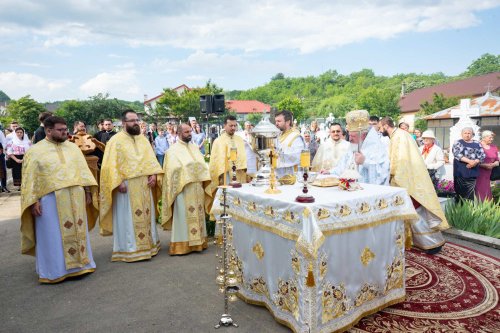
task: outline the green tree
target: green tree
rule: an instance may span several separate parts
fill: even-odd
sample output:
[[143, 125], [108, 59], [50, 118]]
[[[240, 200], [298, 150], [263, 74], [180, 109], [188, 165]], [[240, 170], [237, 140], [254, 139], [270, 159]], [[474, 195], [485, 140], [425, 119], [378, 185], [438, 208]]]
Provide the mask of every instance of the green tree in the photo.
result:
[[272, 77], [271, 80], [272, 81], [277, 80], [281, 80], [285, 78], [284, 74], [282, 73], [278, 73]]
[[68, 100], [63, 102], [60, 106], [55, 112], [56, 115], [64, 118], [68, 124], [68, 128], [72, 131], [72, 126], [74, 122], [78, 120], [82, 120], [87, 123], [90, 121], [85, 117], [88, 117], [90, 113], [89, 111], [88, 104], [84, 101]]
[[479, 58], [472, 62], [473, 63], [468, 67], [466, 71], [460, 75], [463, 77], [468, 77], [481, 75], [490, 73], [500, 71], [500, 55], [494, 55], [486, 53]]
[[426, 116], [434, 113], [448, 108], [457, 105], [459, 102], [459, 98], [455, 97], [450, 98], [446, 98], [443, 94], [434, 93], [432, 102], [426, 101], [420, 105], [421, 109], [416, 115], [416, 119], [414, 125], [414, 127], [419, 129], [423, 131], [427, 129], [427, 121], [423, 118]]
[[14, 120], [18, 121], [23, 128], [30, 134], [34, 132], [39, 126], [38, 115], [42, 112], [46, 111], [43, 105], [37, 102], [28, 95], [23, 97], [18, 100], [11, 100], [7, 107], [6, 112], [8, 116]]
[[261, 113], [249, 113], [247, 117], [247, 121], [248, 121], [254, 125], [255, 125], [261, 121], [263, 117]]
[[109, 94], [99, 94], [89, 97], [89, 99], [84, 101], [72, 100], [64, 101], [55, 112], [55, 114], [66, 119], [70, 128], [75, 121], [84, 121], [89, 126], [95, 126], [98, 121], [104, 118], [119, 119], [124, 109], [131, 109], [137, 112], [143, 112], [142, 104], [127, 102], [109, 98]]
[[[115, 119], [120, 118], [121, 114], [124, 109], [133, 107], [127, 102], [121, 102], [115, 98], [110, 99], [108, 93], [104, 94], [100, 93], [98, 95], [92, 96], [86, 101], [87, 107], [88, 116], [82, 119], [87, 121], [93, 125], [97, 123], [100, 119], [107, 118]], [[143, 112], [143, 109], [135, 110], [133, 111], [139, 112]]]
[[432, 114], [438, 111], [440, 111], [456, 105], [460, 102], [458, 97], [447, 98], [442, 94], [433, 93], [433, 98], [431, 102], [426, 101], [420, 105], [420, 110], [419, 114], [424, 116]]
[[326, 117], [331, 113], [337, 118], [343, 118], [347, 112], [355, 109], [355, 100], [351, 97], [347, 95], [337, 95], [332, 97], [324, 99], [320, 104], [318, 113], [316, 112], [317, 116], [321, 116]]
[[164, 89], [163, 95], [159, 100], [154, 111], [159, 116], [175, 116], [184, 120], [191, 116], [201, 118], [200, 101], [200, 95], [207, 95], [218, 94], [222, 92], [222, 89], [210, 81], [203, 87], [193, 88], [189, 90], [185, 90], [180, 94], [169, 88]]
[[297, 97], [287, 97], [283, 99], [277, 104], [278, 111], [279, 110], [287, 110], [292, 112], [294, 116], [294, 119], [298, 119], [296, 120], [299, 121], [304, 117], [304, 107], [301, 100]]
[[365, 109], [372, 115], [376, 115], [380, 117], [386, 116], [390, 116], [394, 118], [398, 116], [400, 112], [398, 104], [399, 97], [397, 93], [388, 89], [383, 89], [377, 88], [372, 86], [363, 90], [361, 92], [356, 100], [357, 107], [360, 109]]

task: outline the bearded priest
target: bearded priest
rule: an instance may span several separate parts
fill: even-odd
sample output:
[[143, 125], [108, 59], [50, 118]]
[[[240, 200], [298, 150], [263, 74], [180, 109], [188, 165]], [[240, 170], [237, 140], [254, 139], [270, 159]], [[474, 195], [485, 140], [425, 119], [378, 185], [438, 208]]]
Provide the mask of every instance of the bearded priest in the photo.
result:
[[[211, 183], [206, 189], [207, 195], [205, 205], [206, 211], [210, 212], [218, 186], [224, 184], [224, 178], [226, 178], [226, 183], [230, 184], [232, 174], [231, 169], [233, 162], [236, 167], [236, 181], [239, 183], [246, 183], [246, 171], [247, 165], [246, 156], [245, 143], [239, 135], [235, 135], [237, 128], [237, 122], [236, 117], [229, 115], [224, 118], [224, 131], [213, 143], [210, 156], [209, 169], [211, 179]], [[226, 163], [229, 156], [229, 148], [236, 148], [236, 160]]]
[[66, 121], [60, 117], [52, 116], [44, 119], [45, 138], [32, 147], [25, 156], [23, 162], [23, 182], [21, 186], [21, 234], [22, 254], [36, 255], [36, 269], [41, 283], [57, 283], [69, 277], [93, 272], [96, 267], [92, 254], [88, 232], [94, 227], [98, 209], [97, 184], [80, 149], [75, 144], [68, 141], [68, 129]]
[[440, 231], [450, 228], [443, 211], [423, 159], [416, 143], [409, 133], [402, 129], [395, 128], [393, 120], [389, 117], [385, 117], [380, 120], [380, 132], [385, 136], [390, 136], [390, 185], [405, 188], [412, 199], [415, 208], [420, 218], [417, 222], [411, 225], [411, 233], [414, 245], [430, 254], [434, 254], [439, 252], [445, 243], [445, 239]]
[[180, 140], [169, 148], [165, 156], [163, 185], [162, 190], [162, 225], [165, 230], [171, 230], [171, 238], [169, 250], [169, 255], [181, 255], [193, 252], [200, 252], [208, 247], [205, 220], [204, 200], [206, 195], [204, 190], [210, 183], [210, 177], [207, 164], [197, 145], [190, 143], [192, 138], [192, 128], [186, 124], [181, 124], [178, 132]]
[[276, 171], [277, 178], [279, 179], [287, 175], [294, 175], [300, 163], [300, 157], [301, 153], [305, 148], [305, 144], [304, 140], [300, 134], [300, 132], [292, 127], [293, 123], [293, 115], [291, 111], [283, 110], [275, 115], [275, 125], [282, 131], [278, 138], [277, 149], [279, 156]]
[[111, 261], [119, 261], [132, 262], [151, 258], [159, 252], [160, 242], [157, 231], [156, 222], [158, 198], [161, 192], [157, 177], [162, 175], [163, 171], [147, 138], [141, 132], [137, 113], [132, 110], [127, 110], [122, 113], [122, 123], [124, 130], [113, 136], [107, 143], [101, 168], [100, 189], [100, 233], [105, 236], [113, 235], [114, 244]]

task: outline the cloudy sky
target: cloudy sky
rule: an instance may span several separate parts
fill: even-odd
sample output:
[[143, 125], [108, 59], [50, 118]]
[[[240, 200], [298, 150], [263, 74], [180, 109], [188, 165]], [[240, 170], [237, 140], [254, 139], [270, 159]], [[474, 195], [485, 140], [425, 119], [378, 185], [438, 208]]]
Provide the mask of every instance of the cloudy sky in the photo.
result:
[[100, 92], [125, 100], [143, 100], [145, 93], [150, 97], [158, 95], [165, 88], [172, 88], [182, 84], [201, 87], [209, 79], [226, 90], [247, 89], [264, 84], [276, 73], [281, 72], [288, 76], [317, 75], [330, 69], [346, 74], [368, 67], [380, 75], [414, 72], [419, 73], [443, 72], [448, 75], [460, 74], [475, 59], [485, 53], [500, 54], [500, 0], [291, 0], [143, 0], [0, 0], [0, 88], [14, 100], [28, 94], [40, 102], [69, 99], [85, 99]]

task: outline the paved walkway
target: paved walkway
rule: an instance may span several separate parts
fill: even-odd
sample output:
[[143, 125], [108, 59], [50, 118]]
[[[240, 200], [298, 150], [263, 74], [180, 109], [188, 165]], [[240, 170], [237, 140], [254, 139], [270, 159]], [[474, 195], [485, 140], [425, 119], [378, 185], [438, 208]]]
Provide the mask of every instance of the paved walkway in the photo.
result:
[[[54, 285], [42, 285], [37, 282], [34, 257], [20, 255], [19, 228], [19, 193], [0, 194], [0, 332], [191, 332], [291, 332], [288, 328], [277, 323], [265, 308], [249, 305], [241, 301], [230, 304], [230, 311], [239, 328], [222, 328], [216, 331], [212, 326], [217, 323], [223, 310], [223, 300], [215, 284], [215, 249], [212, 245], [204, 253], [173, 257], [167, 255], [169, 232], [160, 232], [163, 247], [158, 256], [149, 261], [134, 263], [110, 263], [112, 238], [99, 236], [96, 229], [91, 232], [92, 247], [97, 269], [95, 273]], [[470, 247], [493, 256], [500, 257], [500, 251], [463, 241], [452, 240], [457, 243]]]

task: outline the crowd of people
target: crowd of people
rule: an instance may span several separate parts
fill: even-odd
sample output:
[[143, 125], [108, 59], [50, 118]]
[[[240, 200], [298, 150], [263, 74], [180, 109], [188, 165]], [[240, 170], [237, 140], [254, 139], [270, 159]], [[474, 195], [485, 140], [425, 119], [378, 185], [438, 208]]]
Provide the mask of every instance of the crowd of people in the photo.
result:
[[[94, 136], [87, 135], [85, 121], [74, 122], [71, 135], [65, 119], [45, 112], [39, 115], [40, 126], [30, 139], [18, 123], [12, 122], [8, 136], [1, 135], [0, 171], [2, 191], [7, 191], [6, 167], [12, 169], [14, 187], [21, 190], [22, 253], [36, 255], [36, 270], [41, 282], [51, 283], [61, 281], [68, 277], [93, 272], [95, 268], [88, 231], [98, 222], [101, 235], [114, 237], [110, 260], [131, 262], [150, 259], [159, 253], [161, 244], [156, 221], [166, 230], [172, 230], [168, 254], [178, 255], [202, 251], [208, 247], [205, 214], [210, 212], [218, 186], [225, 184], [237, 185], [251, 181], [258, 171], [258, 159], [252, 147], [252, 124], [246, 121], [241, 132], [236, 118], [230, 115], [225, 117], [222, 131], [213, 136], [209, 151], [205, 147], [207, 136], [194, 118], [183, 124], [146, 124], [133, 110], [125, 110], [121, 119], [122, 130], [115, 131], [112, 119], [102, 119]], [[445, 241], [441, 233], [448, 225], [433, 187], [444, 173], [443, 152], [432, 131], [409, 133], [405, 124], [396, 127], [391, 118], [371, 116], [363, 129], [347, 121], [346, 127], [334, 121], [321, 129], [315, 121], [308, 127], [296, 128], [291, 111], [283, 110], [275, 115], [274, 122], [280, 133], [276, 143], [278, 158], [275, 167], [277, 179], [283, 180], [295, 174], [300, 163], [301, 151], [310, 150], [312, 169], [322, 174], [339, 177], [348, 169], [358, 170], [360, 182], [406, 188], [421, 219], [411, 227], [414, 245], [431, 253], [438, 253]], [[492, 144], [494, 133], [483, 130], [481, 142], [474, 142], [472, 128], [463, 128], [462, 139], [453, 144], [455, 191], [460, 198], [471, 199], [475, 196], [482, 200], [492, 198], [488, 174], [499, 164], [497, 148]], [[98, 173], [92, 172], [85, 147], [76, 143], [75, 138], [85, 134], [98, 148], [92, 153], [98, 161]], [[209, 155], [209, 163], [204, 162]]]
[[[313, 170], [323, 173], [332, 173], [338, 176], [340, 171], [344, 170], [348, 164], [352, 164], [349, 158], [358, 155], [356, 163], [363, 173], [365, 163], [359, 163], [360, 154], [372, 156], [371, 161], [377, 158], [384, 160], [384, 152], [379, 149], [384, 146], [389, 153], [389, 139], [380, 134], [380, 122], [378, 116], [371, 116], [368, 121], [378, 134], [380, 141], [368, 137], [368, 131], [363, 132], [362, 145], [358, 147], [359, 140], [357, 131], [349, 131], [339, 123], [333, 122], [329, 124], [325, 130], [321, 130], [315, 121], [301, 127], [301, 131], [305, 146], [310, 152]], [[462, 139], [457, 141], [450, 149], [453, 156], [453, 180], [455, 185], [456, 199], [465, 199], [472, 200], [476, 198], [481, 201], [492, 198], [490, 178], [493, 169], [499, 165], [498, 148], [492, 143], [495, 135], [492, 131], [486, 130], [481, 132], [481, 141], [473, 141], [474, 133], [472, 128], [468, 127], [461, 130]], [[445, 154], [440, 143], [432, 130], [421, 131], [417, 128], [411, 133], [407, 122], [399, 122], [398, 128], [410, 134], [419, 150], [430, 178], [436, 190], [438, 189], [438, 183], [446, 176], [445, 163], [446, 165]], [[341, 161], [343, 156], [347, 158], [347, 161]], [[365, 147], [370, 144], [370, 148]]]

